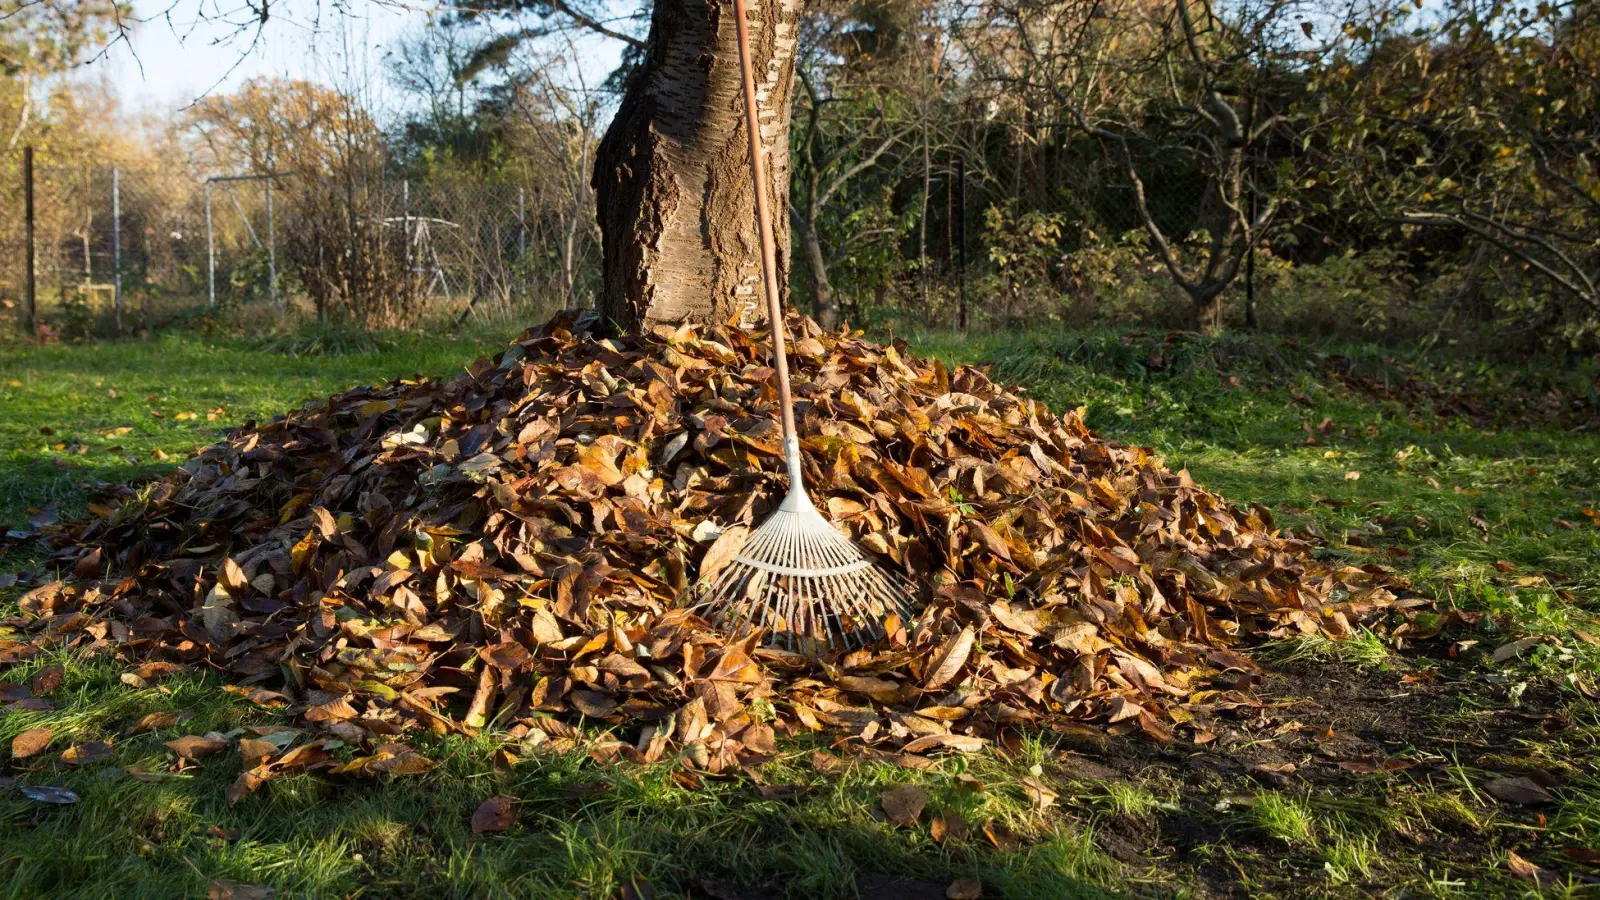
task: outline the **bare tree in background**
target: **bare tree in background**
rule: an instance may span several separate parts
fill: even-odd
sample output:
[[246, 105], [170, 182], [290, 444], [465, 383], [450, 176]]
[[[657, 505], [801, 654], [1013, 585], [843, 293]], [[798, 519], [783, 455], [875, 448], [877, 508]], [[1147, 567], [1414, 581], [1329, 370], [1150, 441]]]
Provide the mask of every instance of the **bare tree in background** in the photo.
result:
[[[508, 136], [528, 181], [540, 189], [541, 208], [552, 211], [556, 221], [557, 255], [562, 303], [570, 308], [586, 305], [579, 295], [579, 263], [588, 243], [598, 244], [600, 237], [591, 182], [602, 102], [599, 91], [590, 85], [574, 62], [578, 53], [569, 38], [565, 42], [565, 53], [532, 53], [509, 70], [510, 110], [517, 124]], [[571, 76], [558, 79], [552, 73], [567, 71]]]
[[[1284, 111], [1268, 107], [1259, 81], [1305, 51], [1291, 40], [1295, 0], [1249, 0], [1221, 12], [1208, 0], [1070, 0], [1066, 3], [1010, 0], [985, 8], [987, 19], [966, 31], [969, 55], [993, 85], [996, 106], [1010, 106], [1030, 128], [1064, 127], [1096, 139], [1129, 186], [1132, 206], [1159, 260], [1190, 300], [1192, 326], [1210, 332], [1223, 326], [1222, 292], [1235, 280], [1246, 253], [1279, 214], [1281, 199], [1252, 177], [1248, 156], [1270, 131], [1290, 126]], [[1153, 205], [1147, 185], [1152, 176], [1174, 160], [1204, 175], [1204, 197], [1190, 233], [1174, 233]], [[1262, 195], [1252, 210], [1251, 191]]]

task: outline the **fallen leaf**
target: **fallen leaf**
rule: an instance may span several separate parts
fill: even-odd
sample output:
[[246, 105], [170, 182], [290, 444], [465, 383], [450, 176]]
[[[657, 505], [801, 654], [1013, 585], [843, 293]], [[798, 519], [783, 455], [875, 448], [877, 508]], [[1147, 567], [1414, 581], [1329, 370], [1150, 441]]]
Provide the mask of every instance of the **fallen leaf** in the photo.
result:
[[814, 769], [825, 774], [832, 774], [840, 771], [841, 765], [839, 758], [825, 751], [819, 750], [813, 752], [810, 757], [810, 761]]
[[506, 831], [516, 820], [515, 807], [515, 798], [504, 796], [494, 796], [483, 802], [474, 812], [471, 818], [471, 829], [474, 834], [496, 834]]
[[269, 741], [251, 738], [241, 738], [238, 745], [243, 766], [247, 769], [252, 769], [278, 754], [280, 749], [277, 745]]
[[113, 749], [110, 743], [102, 741], [95, 741], [71, 746], [60, 755], [60, 760], [63, 764], [71, 766], [82, 766], [105, 761], [111, 758], [113, 754]]
[[15, 736], [11, 743], [11, 756], [15, 759], [22, 759], [32, 757], [43, 751], [49, 744], [53, 736], [53, 730], [48, 727], [40, 727], [25, 731]]
[[72, 805], [80, 802], [77, 794], [67, 789], [55, 786], [18, 785], [17, 790], [28, 798], [37, 802], [55, 805]]
[[1506, 865], [1510, 872], [1517, 876], [1543, 884], [1552, 883], [1556, 880], [1554, 876], [1547, 872], [1543, 868], [1520, 856], [1513, 850], [1508, 850]]
[[1004, 852], [1013, 852], [1021, 847], [1021, 838], [1004, 823], [996, 819], [990, 819], [983, 825], [983, 832], [995, 848]]
[[226, 741], [200, 736], [189, 735], [165, 743], [179, 758], [195, 760], [214, 755], [226, 749], [228, 745]]
[[970, 827], [964, 817], [952, 812], [948, 812], [934, 817], [930, 824], [930, 837], [937, 842], [943, 843], [947, 841], [964, 842], [970, 838]]
[[980, 751], [988, 742], [984, 739], [976, 736], [943, 733], [918, 737], [901, 748], [904, 753], [923, 753], [935, 749], [949, 749], [964, 753], [972, 753]]
[[1501, 646], [1494, 651], [1491, 658], [1495, 664], [1500, 664], [1517, 657], [1524, 651], [1544, 641], [1545, 637], [1536, 635], [1521, 638]]
[[144, 715], [129, 728], [127, 734], [134, 735], [169, 728], [179, 723], [183, 717], [181, 713], [173, 711], [151, 713]]
[[700, 577], [702, 581], [711, 581], [715, 575], [735, 559], [742, 550], [749, 537], [750, 531], [746, 526], [738, 525], [727, 529], [720, 534], [703, 556], [700, 567]]
[[1536, 805], [1554, 802], [1555, 798], [1536, 782], [1525, 776], [1497, 778], [1486, 783], [1483, 788], [1493, 796], [1503, 801], [1523, 805]]
[[927, 794], [922, 788], [908, 785], [891, 789], [882, 793], [879, 800], [889, 821], [899, 826], [911, 826], [917, 821], [927, 801]]
[[1592, 866], [1600, 866], [1600, 850], [1589, 848], [1570, 847], [1563, 852], [1570, 859], [1581, 864]]
[[1041, 781], [1031, 776], [1026, 776], [1020, 779], [1019, 783], [1024, 793], [1032, 803], [1036, 810], [1042, 811], [1052, 805], [1059, 796], [1057, 792], [1046, 785]]
[[28, 684], [34, 697], [44, 697], [54, 692], [60, 685], [64, 677], [64, 670], [62, 666], [51, 666], [35, 674]]
[[975, 643], [975, 633], [971, 627], [965, 627], [961, 632], [945, 641], [932, 659], [923, 682], [924, 689], [933, 690], [939, 688], [951, 681], [965, 664]]

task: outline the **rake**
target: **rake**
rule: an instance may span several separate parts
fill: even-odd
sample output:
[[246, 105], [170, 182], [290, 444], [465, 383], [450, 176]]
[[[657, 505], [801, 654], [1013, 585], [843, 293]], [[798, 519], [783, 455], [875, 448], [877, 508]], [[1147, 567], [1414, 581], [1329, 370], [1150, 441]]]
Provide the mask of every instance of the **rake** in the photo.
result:
[[783, 445], [790, 490], [774, 513], [749, 536], [740, 552], [716, 577], [694, 609], [719, 627], [736, 632], [766, 631], [768, 643], [793, 651], [816, 652], [831, 646], [860, 647], [883, 636], [887, 620], [892, 616], [909, 625], [912, 615], [912, 598], [903, 582], [880, 569], [821, 515], [805, 490], [790, 384], [783, 313], [778, 290], [774, 239], [767, 207], [767, 181], [762, 152], [750, 54], [745, 0], [734, 0], [735, 15], [766, 300], [782, 421]]

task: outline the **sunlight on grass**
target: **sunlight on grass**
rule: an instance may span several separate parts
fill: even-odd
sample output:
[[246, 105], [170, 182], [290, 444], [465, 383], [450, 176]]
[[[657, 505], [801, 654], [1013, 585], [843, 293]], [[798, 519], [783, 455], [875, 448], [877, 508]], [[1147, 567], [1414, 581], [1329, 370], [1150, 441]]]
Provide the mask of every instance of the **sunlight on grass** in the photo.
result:
[[[1426, 783], [1373, 774], [1338, 796], [1185, 783], [1167, 763], [1133, 776], [1063, 778], [1063, 737], [1028, 729], [1002, 751], [941, 759], [926, 772], [882, 762], [849, 762], [839, 775], [821, 775], [808, 761], [819, 745], [796, 739], [758, 772], [763, 784], [797, 789], [775, 800], [741, 777], [685, 788], [676, 759], [645, 767], [600, 764], [581, 753], [525, 752], [514, 766], [495, 766], [496, 737], [422, 737], [416, 745], [440, 765], [425, 776], [378, 783], [305, 775], [281, 779], [232, 808], [222, 794], [241, 767], [235, 754], [174, 777], [140, 782], [125, 767], [165, 773], [173, 761], [166, 740], [282, 721], [218, 690], [218, 677], [187, 673], [139, 688], [121, 682], [121, 663], [62, 652], [13, 668], [0, 677], [15, 684], [54, 664], [66, 670], [51, 709], [0, 715], [0, 748], [29, 727], [55, 730], [43, 761], [9, 761], [5, 777], [69, 787], [83, 798], [76, 807], [47, 808], [0, 790], [0, 891], [9, 896], [203, 897], [212, 879], [271, 884], [286, 896], [612, 896], [636, 878], [651, 882], [658, 896], [700, 892], [707, 881], [804, 897], [859, 897], [867, 874], [944, 885], [959, 877], [979, 878], [988, 897], [1051, 898], [1182, 892], [1197, 870], [1167, 855], [1172, 833], [1212, 828], [1189, 852], [1243, 895], [1284, 896], [1290, 883], [1342, 896], [1396, 884], [1412, 895], [1491, 896], [1508, 885], [1496, 859], [1445, 867], [1422, 844], [1447, 832], [1493, 837], [1508, 815], [1482, 792], [1488, 764], [1465, 752], [1439, 764], [1432, 748], [1386, 747], [1381, 751], [1425, 760]], [[1600, 434], [1539, 424], [1481, 426], [1361, 394], [1326, 376], [1325, 359], [1338, 354], [1363, 371], [1443, 372], [1440, 362], [1395, 350], [1236, 335], [1179, 343], [1102, 332], [912, 336], [913, 347], [954, 361], [992, 364], [992, 374], [1061, 409], [1087, 406], [1090, 426], [1120, 441], [1149, 447], [1238, 504], [1259, 503], [1331, 563], [1392, 569], [1420, 593], [1486, 616], [1460, 649], [1464, 662], [1493, 677], [1504, 696], [1462, 699], [1460, 716], [1436, 727], [1467, 730], [1484, 705], [1516, 700], [1529, 683], [1600, 671], [1600, 651], [1574, 635], [1593, 626], [1600, 586], [1600, 527], [1582, 512], [1600, 503]], [[307, 332], [269, 345], [173, 334], [146, 342], [17, 349], [0, 356], [0, 524], [24, 524], [28, 509], [56, 500], [67, 514], [83, 511], [92, 482], [159, 476], [239, 422], [265, 419], [336, 390], [413, 374], [449, 377], [502, 337], [353, 339]], [[1567, 846], [1595, 846], [1600, 834], [1600, 783], [1580, 765], [1593, 757], [1599, 727], [1589, 706], [1556, 734], [1531, 718], [1522, 757], [1567, 779], [1547, 826]], [[1260, 650], [1265, 663], [1404, 671], [1411, 657], [1363, 629], [1347, 640], [1297, 638]], [[929, 805], [916, 829], [884, 822], [878, 797], [900, 784], [924, 788]], [[472, 835], [470, 811], [496, 793], [518, 798], [516, 825], [502, 835]], [[67, 745], [112, 740], [111, 762], [74, 771], [53, 761]], [[1593, 390], [1591, 369], [1521, 373], [1563, 391]], [[960, 817], [973, 828], [966, 842], [935, 843], [926, 824], [934, 815]], [[1035, 776], [1063, 791], [1054, 807], [1038, 810], [1017, 782]], [[1529, 633], [1545, 639], [1501, 666], [1486, 661], [1496, 647]], [[133, 736], [130, 725], [152, 712], [185, 715], [180, 723]], [[38, 558], [33, 549], [3, 551], [0, 574]], [[989, 822], [1018, 840], [1001, 850], [981, 830]], [[12, 613], [18, 591], [0, 589], [0, 612]], [[1518, 372], [1488, 369], [1491, 384], [1507, 384]], [[1179, 754], [1229, 753], [1179, 744]]]
[[1390, 651], [1376, 634], [1364, 628], [1345, 638], [1332, 638], [1322, 635], [1307, 635], [1292, 637], [1265, 648], [1259, 655], [1264, 659], [1280, 664], [1287, 664], [1307, 662], [1322, 663], [1337, 661], [1346, 663], [1358, 669], [1388, 669], [1393, 658]]
[[1243, 818], [1246, 823], [1285, 844], [1296, 847], [1314, 848], [1317, 844], [1317, 829], [1315, 817], [1303, 802], [1280, 794], [1272, 793], [1262, 793], [1253, 798]]

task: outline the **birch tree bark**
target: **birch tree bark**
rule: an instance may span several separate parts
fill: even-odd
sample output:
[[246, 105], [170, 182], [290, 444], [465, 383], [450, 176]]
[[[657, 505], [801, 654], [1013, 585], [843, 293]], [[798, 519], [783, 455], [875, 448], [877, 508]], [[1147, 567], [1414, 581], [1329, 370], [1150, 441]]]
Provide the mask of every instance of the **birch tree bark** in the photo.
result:
[[[747, 327], [763, 322], [760, 253], [743, 119], [738, 55], [732, 5], [718, 0], [656, 0], [644, 62], [630, 80], [618, 111], [598, 149], [593, 180], [604, 253], [600, 311], [626, 330], [646, 329], [657, 323], [734, 320]], [[781, 288], [787, 289], [789, 262], [789, 128], [797, 31], [804, 0], [751, 0], [749, 25], [763, 144], [766, 148]]]

